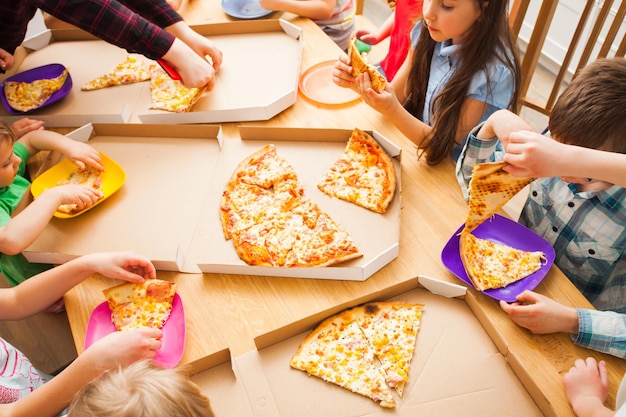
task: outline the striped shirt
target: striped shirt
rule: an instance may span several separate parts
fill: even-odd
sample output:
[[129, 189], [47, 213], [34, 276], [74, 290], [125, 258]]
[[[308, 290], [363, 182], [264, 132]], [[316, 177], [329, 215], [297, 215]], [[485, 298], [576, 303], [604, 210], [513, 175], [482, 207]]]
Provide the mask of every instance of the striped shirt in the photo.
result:
[[602, 311], [583, 309], [576, 309], [578, 314], [579, 326], [579, 331], [577, 335], [575, 334], [570, 335], [574, 343], [583, 347], [610, 354], [621, 358], [626, 359], [626, 315], [608, 311]]
[[29, 21], [32, 19], [38, 8], [61, 20], [76, 26], [110, 43], [125, 49], [129, 52], [144, 54], [149, 59], [159, 59], [168, 51], [175, 39], [174, 35], [162, 29], [175, 23], [182, 21], [182, 17], [167, 4], [166, 0], [0, 0], [0, 47], [12, 54], [24, 39]]
[[[529, 195], [520, 217], [519, 222], [539, 234], [553, 245], [556, 254], [555, 263], [561, 270], [597, 309], [626, 313], [626, 203], [626, 188], [614, 185], [604, 190], [591, 192], [579, 192], [577, 185], [564, 182], [559, 177], [539, 178], [531, 183]], [[481, 126], [480, 125], [472, 131], [457, 163], [457, 177], [466, 197], [469, 182], [474, 164], [501, 158], [496, 147], [500, 142], [496, 139], [485, 141], [476, 138], [475, 134]]]

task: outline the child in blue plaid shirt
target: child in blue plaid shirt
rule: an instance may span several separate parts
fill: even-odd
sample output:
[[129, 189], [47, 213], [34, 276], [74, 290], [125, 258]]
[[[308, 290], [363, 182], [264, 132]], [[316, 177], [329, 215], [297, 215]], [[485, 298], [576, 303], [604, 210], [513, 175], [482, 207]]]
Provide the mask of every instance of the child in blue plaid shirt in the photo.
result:
[[[563, 176], [536, 179], [530, 186], [530, 192], [518, 222], [538, 233], [554, 246], [556, 254], [555, 263], [597, 309], [626, 313], [626, 255], [626, 188], [599, 179]], [[626, 153], [626, 61], [622, 58], [599, 59], [584, 68], [560, 96], [553, 108], [549, 123], [551, 137], [559, 142], [622, 154]], [[507, 111], [499, 111], [472, 131], [457, 163], [457, 178], [466, 193], [474, 164], [503, 158], [496, 152], [500, 143], [507, 150], [510, 133], [522, 130], [532, 130], [520, 117]], [[563, 156], [554, 154], [555, 159]]]

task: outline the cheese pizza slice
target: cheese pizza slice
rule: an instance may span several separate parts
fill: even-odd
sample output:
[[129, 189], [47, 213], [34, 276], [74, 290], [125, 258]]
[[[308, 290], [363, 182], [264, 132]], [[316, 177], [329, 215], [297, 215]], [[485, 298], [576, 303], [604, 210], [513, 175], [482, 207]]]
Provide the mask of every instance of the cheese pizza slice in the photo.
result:
[[128, 55], [125, 60], [119, 63], [107, 73], [100, 76], [84, 84], [80, 89], [84, 91], [90, 91], [104, 88], [112, 86], [123, 85], [150, 80], [150, 74], [148, 70], [145, 66], [142, 59], [131, 55]]
[[509, 201], [514, 196], [533, 180], [533, 178], [519, 177], [515, 177], [502, 168], [507, 164], [504, 162], [496, 162], [492, 163], [475, 164], [469, 188], [469, 211], [463, 232], [471, 232], [487, 219], [491, 217]]
[[460, 257], [467, 274], [475, 288], [481, 291], [505, 287], [526, 277], [540, 269], [546, 260], [545, 254], [540, 251], [531, 252], [518, 249], [502, 244], [479, 238], [468, 232], [462, 232], [460, 236]]
[[4, 87], [4, 91], [7, 102], [13, 109], [23, 112], [29, 111], [37, 108], [46, 103], [54, 93], [61, 89], [65, 82], [70, 71], [66, 68], [59, 76], [48, 79], [41, 79], [30, 82], [23, 82], [13, 81], [5, 82]]
[[171, 313], [173, 300], [176, 289], [175, 283], [157, 279], [147, 279], [142, 283], [125, 283], [103, 290], [111, 312], [111, 319], [117, 330], [120, 331], [144, 327], [162, 328]]
[[356, 37], [354, 37], [350, 40], [348, 52], [352, 68], [352, 75], [356, 78], [362, 73], [366, 72], [369, 74], [373, 89], [380, 94], [384, 89], [387, 82], [386, 78], [377, 70], [375, 66], [368, 62], [367, 53], [361, 54], [356, 44]]
[[330, 318], [323, 322], [312, 332], [307, 336], [291, 359], [290, 366], [359, 394], [370, 398], [386, 408], [393, 408], [396, 404], [395, 399], [385, 381], [385, 375], [381, 367], [377, 364], [374, 352], [356, 321], [346, 320], [344, 316], [338, 315]]
[[359, 325], [369, 342], [385, 373], [385, 379], [389, 387], [394, 388], [401, 398], [402, 397], [405, 385], [408, 381], [410, 366], [416, 344], [417, 337], [421, 322], [422, 312], [424, 305], [420, 304], [391, 301], [392, 302], [372, 302], [352, 309], [347, 312]]
[[180, 113], [190, 111], [192, 106], [200, 99], [206, 88], [187, 88], [179, 80], [173, 80], [159, 65], [153, 64], [149, 66], [150, 75], [151, 97], [151, 109], [163, 110]]
[[[81, 170], [77, 168], [71, 172], [69, 176], [66, 179], [59, 181], [58, 185], [71, 184], [78, 184], [90, 187], [101, 192], [103, 191], [102, 175], [103, 173], [92, 167], [87, 166], [85, 169]], [[58, 212], [69, 214], [77, 211], [76, 210], [77, 204], [62, 204], [57, 209]]]
[[384, 213], [394, 197], [397, 180], [392, 160], [386, 152], [371, 135], [358, 129], [354, 129], [344, 151], [340, 157], [323, 176], [317, 185], [320, 190], [328, 195], [348, 201], [378, 213]]

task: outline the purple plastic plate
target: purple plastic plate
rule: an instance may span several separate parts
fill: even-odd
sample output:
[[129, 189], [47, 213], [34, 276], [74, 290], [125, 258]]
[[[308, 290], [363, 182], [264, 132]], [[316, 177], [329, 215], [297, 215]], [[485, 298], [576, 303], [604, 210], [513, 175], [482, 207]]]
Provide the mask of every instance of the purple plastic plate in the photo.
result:
[[62, 74], [65, 69], [63, 65], [54, 63], [42, 66], [21, 72], [10, 77], [3, 81], [0, 85], [0, 98], [7, 111], [12, 114], [27, 114], [59, 101], [69, 94], [73, 85], [71, 77], [69, 73], [61, 89], [52, 94], [48, 100], [40, 106], [34, 109], [24, 112], [13, 109], [7, 101], [4, 92], [4, 84], [9, 81], [24, 82], [32, 82], [37, 80], [54, 78]]
[[[514, 221], [499, 215], [494, 215], [491, 219], [484, 222], [472, 232], [476, 237], [507, 245], [515, 248], [530, 251], [543, 251], [547, 260], [539, 270], [525, 278], [502, 288], [486, 290], [482, 292], [495, 299], [514, 303], [517, 295], [526, 290], [533, 290], [542, 280], [551, 268], [555, 258], [555, 251], [551, 244], [533, 231]], [[441, 257], [443, 264], [457, 277], [469, 285], [473, 286], [463, 266], [459, 252], [459, 234], [465, 225], [462, 225], [452, 236], [443, 249]]]
[[264, 9], [257, 0], [222, 0], [221, 3], [224, 12], [230, 16], [241, 19], [254, 19], [266, 16], [274, 12], [271, 10]]
[[[162, 346], [156, 353], [154, 360], [156, 364], [164, 368], [172, 368], [177, 365], [180, 361], [184, 352], [186, 333], [185, 316], [181, 298], [176, 293], [173, 300], [172, 310], [168, 319], [163, 326]], [[101, 338], [116, 331], [116, 329], [111, 320], [111, 311], [106, 300], [95, 308], [90, 317], [87, 327], [85, 339], [85, 349]]]

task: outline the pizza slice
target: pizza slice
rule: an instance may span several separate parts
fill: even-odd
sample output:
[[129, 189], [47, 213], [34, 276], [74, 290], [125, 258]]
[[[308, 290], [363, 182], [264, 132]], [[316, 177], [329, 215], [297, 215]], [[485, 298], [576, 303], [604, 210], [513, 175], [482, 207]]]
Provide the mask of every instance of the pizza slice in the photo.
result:
[[330, 318], [323, 322], [312, 332], [305, 339], [295, 353], [290, 362], [290, 367], [304, 371], [311, 375], [335, 384], [380, 403], [381, 407], [392, 408], [397, 404], [391, 392], [385, 381], [385, 374], [376, 361], [374, 351], [358, 325], [355, 321], [348, 321], [341, 314]]
[[125, 283], [103, 290], [111, 312], [111, 319], [117, 330], [120, 331], [144, 327], [162, 328], [171, 313], [173, 300], [176, 289], [175, 283], [157, 279], [147, 279], [142, 283]]
[[348, 51], [349, 56], [352, 68], [352, 75], [356, 78], [362, 73], [366, 72], [369, 74], [373, 89], [380, 94], [384, 89], [387, 82], [386, 78], [377, 70], [375, 66], [368, 62], [367, 53], [361, 54], [356, 44], [356, 37], [352, 37], [350, 41]]
[[330, 196], [348, 201], [378, 213], [384, 213], [394, 197], [396, 186], [396, 177], [395, 170], [392, 160], [386, 152], [371, 135], [358, 129], [354, 129], [341, 156], [325, 174], [317, 185], [320, 190]]
[[146, 67], [145, 67], [142, 59], [131, 55], [128, 55], [124, 61], [120, 62], [112, 69], [108, 72], [84, 84], [80, 89], [84, 91], [90, 91], [104, 88], [112, 86], [123, 85], [150, 80], [150, 73]]
[[[58, 185], [71, 184], [77, 184], [87, 186], [99, 191], [103, 192], [102, 173], [94, 168], [87, 166], [85, 169], [81, 170], [77, 168], [71, 172], [67, 178], [58, 182]], [[77, 204], [64, 204], [57, 208], [58, 213], [59, 212], [68, 214], [76, 212]]]
[[385, 373], [385, 379], [389, 387], [394, 388], [401, 398], [405, 385], [408, 381], [410, 366], [415, 348], [418, 333], [421, 323], [423, 304], [419, 304], [391, 301], [393, 302], [371, 302], [353, 309], [348, 312], [359, 325], [374, 350], [374, 354], [378, 358]]
[[507, 164], [504, 162], [496, 162], [477, 164], [474, 167], [469, 188], [469, 211], [463, 232], [471, 232], [487, 219], [491, 217], [501, 208], [514, 196], [533, 180], [533, 178], [519, 177], [515, 177], [502, 168]]
[[31, 82], [27, 82], [9, 81], [4, 84], [4, 94], [9, 105], [14, 109], [18, 111], [25, 112], [38, 108], [47, 102], [53, 94], [62, 88], [70, 71], [66, 68], [59, 76], [53, 78], [36, 80]]
[[187, 88], [179, 80], [173, 80], [159, 65], [153, 64], [149, 66], [150, 77], [151, 99], [151, 109], [162, 110], [181, 113], [190, 111], [192, 106], [200, 99], [206, 88]]
[[545, 254], [540, 251], [532, 252], [514, 248], [507, 245], [479, 238], [468, 232], [462, 232], [460, 236], [460, 257], [467, 274], [476, 289], [482, 291], [490, 289], [503, 288], [528, 276], [540, 269], [546, 260]]

